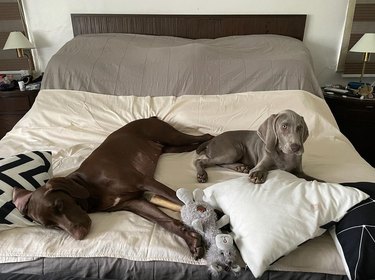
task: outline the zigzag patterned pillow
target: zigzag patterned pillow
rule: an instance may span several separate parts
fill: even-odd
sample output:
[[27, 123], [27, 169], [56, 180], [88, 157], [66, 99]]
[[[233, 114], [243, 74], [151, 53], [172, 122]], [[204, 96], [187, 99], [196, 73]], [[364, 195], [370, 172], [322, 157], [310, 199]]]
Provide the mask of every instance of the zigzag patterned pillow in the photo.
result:
[[33, 190], [45, 184], [52, 175], [51, 161], [52, 157], [51, 152], [45, 151], [35, 151], [13, 156], [8, 158], [0, 159], [0, 230], [8, 229], [12, 227], [35, 225], [35, 224], [26, 218], [17, 210], [12, 202], [12, 193], [14, 187], [24, 188], [28, 190]]

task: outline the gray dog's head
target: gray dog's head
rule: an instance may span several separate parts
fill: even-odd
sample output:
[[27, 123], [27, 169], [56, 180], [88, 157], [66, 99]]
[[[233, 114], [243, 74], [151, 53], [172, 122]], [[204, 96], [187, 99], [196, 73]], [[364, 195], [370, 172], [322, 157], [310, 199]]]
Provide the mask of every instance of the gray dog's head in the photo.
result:
[[309, 134], [308, 129], [303, 117], [299, 115], [295, 112], [291, 110], [285, 110], [277, 114], [273, 114], [261, 124], [257, 132], [259, 136], [265, 144], [267, 152], [271, 152], [277, 149], [281, 150], [284, 154], [291, 154], [302, 155], [304, 151], [303, 144], [306, 140]]

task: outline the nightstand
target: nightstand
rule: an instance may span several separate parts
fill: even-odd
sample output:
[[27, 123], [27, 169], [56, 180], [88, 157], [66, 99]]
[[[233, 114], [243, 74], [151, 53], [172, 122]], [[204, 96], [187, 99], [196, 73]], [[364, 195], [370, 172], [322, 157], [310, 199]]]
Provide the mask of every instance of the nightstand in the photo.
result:
[[0, 139], [10, 130], [11, 130], [16, 123], [22, 118], [31, 107], [34, 102], [39, 90], [25, 91], [15, 90], [10, 91], [0, 91]]
[[375, 167], [375, 137], [373, 136], [375, 131], [375, 99], [361, 99], [353, 97], [345, 97], [335, 94], [324, 93], [324, 97], [332, 112], [337, 122], [341, 132], [348, 138], [356, 149], [366, 161]]

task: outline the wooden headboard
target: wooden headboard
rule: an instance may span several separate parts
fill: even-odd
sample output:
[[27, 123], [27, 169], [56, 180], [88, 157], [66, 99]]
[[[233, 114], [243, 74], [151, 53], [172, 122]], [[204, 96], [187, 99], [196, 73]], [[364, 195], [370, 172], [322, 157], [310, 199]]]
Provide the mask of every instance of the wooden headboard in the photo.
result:
[[176, 15], [126, 14], [71, 14], [74, 37], [81, 34], [104, 33], [130, 33], [171, 36], [195, 39], [210, 38], [215, 38], [236, 35], [265, 34], [275, 34], [288, 36], [303, 40], [306, 19], [306, 15]]

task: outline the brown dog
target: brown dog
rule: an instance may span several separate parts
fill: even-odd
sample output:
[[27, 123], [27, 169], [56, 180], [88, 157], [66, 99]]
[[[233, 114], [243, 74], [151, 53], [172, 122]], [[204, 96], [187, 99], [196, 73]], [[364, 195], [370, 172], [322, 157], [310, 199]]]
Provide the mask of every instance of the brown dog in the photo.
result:
[[78, 169], [66, 177], [52, 178], [46, 184], [33, 192], [23, 189], [14, 189], [13, 201], [17, 208], [25, 215], [47, 227], [57, 227], [66, 231], [78, 240], [83, 239], [89, 232], [91, 221], [87, 213], [102, 211], [113, 211], [124, 210], [131, 211], [159, 225], [183, 238], [195, 258], [201, 258], [204, 252], [200, 235], [194, 231], [186, 227], [179, 221], [167, 215], [144, 198], [144, 192], [148, 191], [181, 205], [181, 201], [176, 196], [175, 191], [157, 181], [153, 177], [159, 156], [164, 152], [183, 152], [192, 151], [197, 148], [199, 144], [213, 138], [208, 134], [197, 136], [191, 136], [178, 131], [168, 124], [154, 117], [153, 118], [136, 120], [113, 132], [81, 165]]

